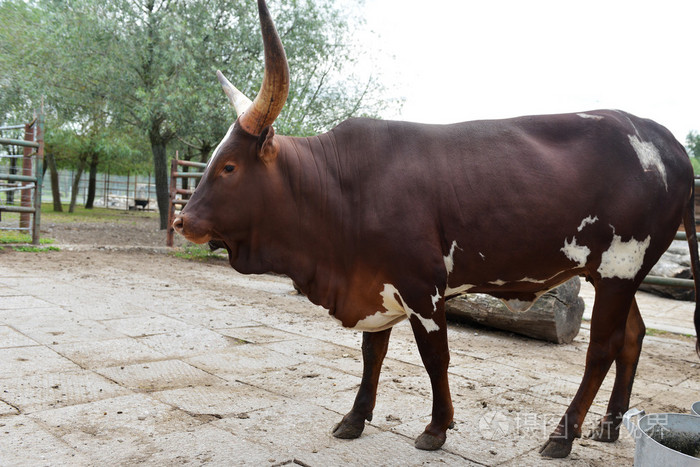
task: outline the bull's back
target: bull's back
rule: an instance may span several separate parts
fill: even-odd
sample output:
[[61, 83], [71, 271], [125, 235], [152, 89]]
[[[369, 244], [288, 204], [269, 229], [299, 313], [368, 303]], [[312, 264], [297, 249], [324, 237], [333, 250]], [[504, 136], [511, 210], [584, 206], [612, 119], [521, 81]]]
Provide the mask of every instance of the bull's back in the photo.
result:
[[457, 282], [469, 282], [472, 269], [477, 269], [498, 283], [510, 279], [497, 276], [503, 271], [524, 277], [532, 272], [544, 276], [591, 263], [596, 267], [617, 235], [625, 241], [651, 239], [647, 249], [654, 255], [665, 249], [681, 219], [682, 209], [690, 194], [693, 173], [684, 149], [663, 126], [619, 111], [596, 111], [576, 114], [524, 117], [514, 119], [468, 122], [451, 125], [429, 125], [356, 119], [334, 130], [354, 175], [360, 180], [362, 218], [370, 233], [379, 232], [389, 237], [386, 244], [403, 246], [408, 241], [424, 243], [437, 240], [445, 257], [452, 249], [456, 275], [463, 276]]

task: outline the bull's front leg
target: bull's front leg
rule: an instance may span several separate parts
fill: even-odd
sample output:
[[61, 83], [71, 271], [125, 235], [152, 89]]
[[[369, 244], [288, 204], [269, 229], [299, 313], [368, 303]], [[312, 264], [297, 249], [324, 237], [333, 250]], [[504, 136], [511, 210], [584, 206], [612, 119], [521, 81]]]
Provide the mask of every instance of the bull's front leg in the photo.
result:
[[426, 426], [425, 430], [415, 441], [415, 446], [420, 449], [427, 450], [438, 450], [446, 440], [446, 431], [453, 426], [453, 418], [454, 412], [450, 392], [448, 378], [448, 369], [450, 358], [448, 344], [446, 319], [444, 311], [444, 299], [439, 300], [429, 318], [416, 315], [412, 316], [410, 321], [422, 360], [430, 378], [433, 395], [432, 413], [431, 422]]
[[351, 411], [345, 415], [341, 421], [334, 429], [332, 433], [336, 438], [349, 439], [358, 438], [364, 430], [365, 420], [371, 421], [376, 400], [377, 388], [383, 361], [387, 351], [392, 327], [383, 331], [363, 333], [362, 353], [364, 366], [362, 380]]

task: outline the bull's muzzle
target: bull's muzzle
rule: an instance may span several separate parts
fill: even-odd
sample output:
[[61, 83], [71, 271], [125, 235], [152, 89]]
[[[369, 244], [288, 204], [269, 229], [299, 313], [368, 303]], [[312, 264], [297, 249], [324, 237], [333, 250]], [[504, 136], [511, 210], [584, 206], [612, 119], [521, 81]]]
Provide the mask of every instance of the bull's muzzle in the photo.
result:
[[208, 229], [203, 229], [201, 225], [183, 214], [179, 214], [174, 220], [172, 226], [177, 233], [183, 236], [188, 240], [194, 243], [201, 244], [206, 243], [211, 240], [211, 234]]

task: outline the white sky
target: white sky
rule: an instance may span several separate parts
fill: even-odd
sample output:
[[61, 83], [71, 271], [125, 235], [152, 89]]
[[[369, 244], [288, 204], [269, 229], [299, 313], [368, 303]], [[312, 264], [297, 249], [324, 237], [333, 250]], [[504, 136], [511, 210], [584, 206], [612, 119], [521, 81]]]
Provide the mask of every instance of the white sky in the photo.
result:
[[486, 118], [502, 118], [528, 114], [581, 111], [599, 108], [615, 108], [653, 119], [669, 128], [682, 143], [690, 130], [700, 131], [700, 0], [431, 0], [366, 0], [364, 7], [358, 9], [378, 38], [358, 32], [372, 65], [382, 70], [382, 79], [391, 94], [406, 99], [401, 115], [387, 114], [382, 117], [433, 123], [443, 123]]

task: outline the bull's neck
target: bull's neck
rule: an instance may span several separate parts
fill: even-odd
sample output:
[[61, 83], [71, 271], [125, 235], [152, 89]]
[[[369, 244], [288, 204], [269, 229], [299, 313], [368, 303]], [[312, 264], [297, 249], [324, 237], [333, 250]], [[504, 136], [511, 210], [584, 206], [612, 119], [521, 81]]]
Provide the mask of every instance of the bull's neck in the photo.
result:
[[275, 269], [291, 277], [312, 302], [330, 308], [334, 307], [337, 292], [334, 286], [345, 268], [342, 257], [344, 253], [338, 246], [344, 244], [344, 227], [343, 214], [347, 215], [341, 180], [341, 162], [332, 133], [305, 138], [280, 137], [279, 169], [289, 197], [284, 204], [287, 211], [285, 215], [286, 225], [284, 230], [277, 230], [283, 243]]

